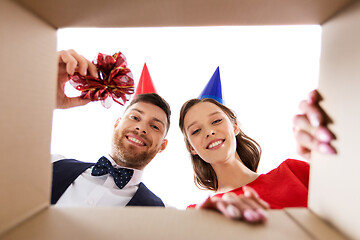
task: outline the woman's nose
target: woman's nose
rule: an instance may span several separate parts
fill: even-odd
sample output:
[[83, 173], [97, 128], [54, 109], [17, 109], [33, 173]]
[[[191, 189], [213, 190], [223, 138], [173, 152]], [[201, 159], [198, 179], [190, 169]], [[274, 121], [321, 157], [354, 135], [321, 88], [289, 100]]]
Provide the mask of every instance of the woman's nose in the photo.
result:
[[216, 133], [212, 130], [210, 131], [209, 132], [206, 136], [207, 139], [210, 135], [214, 135]]

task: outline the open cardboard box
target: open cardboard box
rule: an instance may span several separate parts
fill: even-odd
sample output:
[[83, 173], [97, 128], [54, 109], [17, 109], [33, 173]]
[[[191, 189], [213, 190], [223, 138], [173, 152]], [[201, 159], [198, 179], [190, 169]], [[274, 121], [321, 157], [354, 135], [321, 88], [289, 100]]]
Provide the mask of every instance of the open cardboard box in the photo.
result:
[[[347, 238], [360, 239], [360, 229], [356, 220], [360, 217], [360, 187], [360, 162], [357, 157], [355, 144], [360, 133], [359, 91], [360, 87], [360, 2], [348, 0], [224, 0], [220, 2], [213, 0], [142, 0], [127, 1], [62, 0], [1, 0], [0, 5], [0, 45], [2, 73], [0, 95], [1, 112], [0, 123], [1, 136], [0, 141], [0, 186], [1, 192], [0, 237], [4, 239], [115, 239], [211, 239], [233, 239], [241, 237], [248, 239], [342, 239]], [[56, 32], [59, 27], [113, 27], [247, 25], [272, 25], [321, 24], [323, 30], [319, 88], [325, 99], [322, 103], [334, 121], [331, 127], [337, 136], [336, 146], [339, 154], [334, 157], [315, 155], [311, 161], [309, 209], [301, 208], [269, 211], [269, 221], [263, 225], [253, 225], [228, 220], [217, 213], [193, 210], [183, 211], [172, 209], [146, 208], [60, 208], [49, 205], [51, 182], [50, 144], [52, 120], [52, 114], [55, 104], [57, 60], [56, 55]]]

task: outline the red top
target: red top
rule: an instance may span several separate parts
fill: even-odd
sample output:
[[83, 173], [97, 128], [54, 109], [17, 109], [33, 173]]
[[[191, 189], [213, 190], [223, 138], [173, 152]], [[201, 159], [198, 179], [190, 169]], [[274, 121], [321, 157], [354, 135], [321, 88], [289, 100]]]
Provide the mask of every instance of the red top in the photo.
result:
[[[276, 168], [266, 174], [262, 174], [255, 180], [247, 185], [255, 190], [263, 200], [269, 203], [271, 209], [281, 209], [287, 207], [307, 207], [308, 188], [309, 180], [309, 172], [310, 166], [307, 162], [291, 159], [287, 159]], [[242, 187], [229, 191], [229, 192], [233, 192], [238, 195], [243, 194]], [[217, 197], [221, 197], [224, 193], [216, 194]], [[188, 207], [194, 207], [197, 205], [193, 204]]]

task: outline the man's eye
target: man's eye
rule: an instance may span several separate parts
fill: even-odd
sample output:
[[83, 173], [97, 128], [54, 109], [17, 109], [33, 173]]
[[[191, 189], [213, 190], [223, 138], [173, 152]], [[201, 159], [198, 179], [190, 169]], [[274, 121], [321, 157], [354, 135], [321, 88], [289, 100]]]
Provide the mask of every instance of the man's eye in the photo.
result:
[[153, 128], [156, 130], [160, 130], [160, 128], [158, 126], [154, 125], [152, 125], [152, 129]]
[[130, 116], [131, 119], [138, 121], [140, 119], [136, 116]]

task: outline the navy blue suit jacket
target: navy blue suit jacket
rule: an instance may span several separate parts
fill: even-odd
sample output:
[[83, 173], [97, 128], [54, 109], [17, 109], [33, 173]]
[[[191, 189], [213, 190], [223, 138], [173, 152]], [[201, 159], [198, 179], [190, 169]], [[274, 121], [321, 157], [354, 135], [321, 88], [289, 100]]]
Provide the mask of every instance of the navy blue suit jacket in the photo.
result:
[[[70, 185], [74, 182], [76, 178], [80, 175], [87, 169], [96, 164], [92, 163], [83, 162], [73, 159], [64, 159], [53, 163], [53, 176], [52, 185], [51, 204], [55, 204]], [[141, 182], [137, 191], [133, 197], [126, 206], [155, 206], [164, 207], [162, 200], [153, 193]]]

